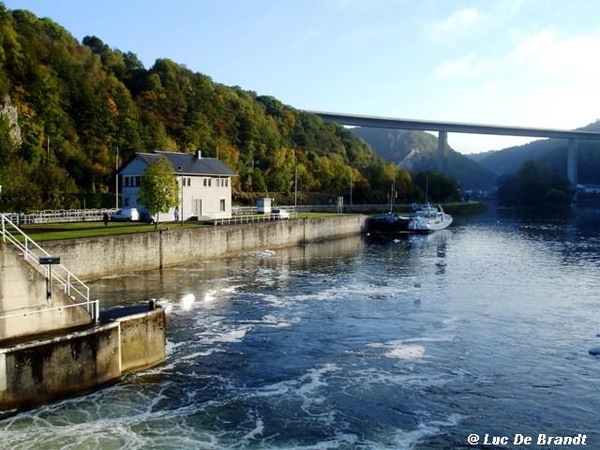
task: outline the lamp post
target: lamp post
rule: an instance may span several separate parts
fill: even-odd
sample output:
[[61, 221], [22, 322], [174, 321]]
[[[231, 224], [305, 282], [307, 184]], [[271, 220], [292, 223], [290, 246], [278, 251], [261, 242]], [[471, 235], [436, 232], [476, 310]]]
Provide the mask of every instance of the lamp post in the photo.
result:
[[179, 216], [181, 221], [181, 226], [183, 226], [183, 206], [184, 208], [183, 199], [183, 190], [184, 184], [183, 171], [183, 167], [179, 165], [177, 169], [180, 174], [180, 177], [179, 177], [181, 185], [180, 200]]
[[295, 175], [294, 192], [294, 211], [297, 212], [297, 207], [298, 187], [298, 167], [296, 163], [295, 171]]
[[352, 206], [353, 184], [352, 167], [350, 167], [350, 182], [349, 201], [349, 205], [350, 207]]
[[119, 148], [117, 145], [116, 149], [115, 168], [115, 208], [118, 209], [119, 201], [118, 203], [119, 185], [118, 181], [119, 175], [118, 176], [119, 157]]

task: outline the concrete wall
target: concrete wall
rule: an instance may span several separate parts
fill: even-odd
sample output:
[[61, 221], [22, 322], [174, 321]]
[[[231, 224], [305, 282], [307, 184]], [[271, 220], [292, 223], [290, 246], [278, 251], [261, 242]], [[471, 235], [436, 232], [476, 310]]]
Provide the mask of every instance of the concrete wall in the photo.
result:
[[121, 368], [121, 372], [124, 373], [140, 369], [149, 367], [162, 362], [165, 358], [166, 344], [166, 318], [164, 309], [160, 308], [151, 312], [132, 315], [117, 319], [120, 326]]
[[0, 364], [0, 384], [0, 411], [15, 409], [25, 409], [46, 403], [59, 398], [84, 392], [119, 378], [120, 374], [119, 341], [119, 324], [115, 323], [93, 330], [76, 333], [51, 340], [30, 342], [26, 344], [0, 349], [0, 359], [4, 359], [4, 367]]
[[83, 331], [75, 332], [51, 339], [33, 341], [0, 349], [0, 418], [4, 415], [50, 402], [59, 398], [83, 393], [109, 383], [118, 381], [123, 373], [135, 369], [148, 368], [165, 360], [165, 314], [162, 307], [148, 312], [122, 317], [112, 322]]
[[267, 249], [298, 245], [306, 242], [324, 240], [362, 233], [365, 220], [364, 215], [340, 215], [328, 217], [215, 226], [192, 229], [178, 229], [176, 225], [171, 225], [169, 230], [148, 233], [59, 241], [50, 241], [43, 244], [46, 250], [52, 254], [60, 256], [64, 265], [70, 268], [79, 278], [88, 279], [130, 271], [154, 269], [163, 266], [182, 264], [201, 259], [226, 256], [260, 248]]
[[54, 284], [52, 288], [52, 298], [47, 298], [47, 288], [45, 275], [14, 251], [12, 247], [0, 242], [0, 341], [67, 328], [74, 327], [90, 323], [91, 319], [88, 313], [80, 307], [66, 307], [73, 304], [71, 300], [58, 285]]

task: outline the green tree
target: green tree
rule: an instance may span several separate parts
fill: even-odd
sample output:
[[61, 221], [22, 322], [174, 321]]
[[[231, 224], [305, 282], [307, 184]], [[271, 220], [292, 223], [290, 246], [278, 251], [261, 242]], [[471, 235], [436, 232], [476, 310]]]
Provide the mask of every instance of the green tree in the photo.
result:
[[415, 178], [415, 183], [426, 195], [425, 201], [441, 202], [456, 201], [460, 200], [457, 182], [453, 179], [439, 172], [425, 171], [417, 174]]
[[160, 212], [166, 213], [172, 208], [178, 205], [178, 194], [179, 190], [176, 179], [174, 175], [174, 169], [171, 163], [165, 158], [160, 158], [146, 169], [140, 184], [140, 203], [146, 207], [148, 211], [152, 216], [156, 215], [155, 228], [158, 228], [159, 216]]
[[553, 173], [549, 165], [529, 160], [524, 163], [516, 174], [503, 177], [499, 182], [498, 198], [501, 204], [512, 206], [537, 207], [562, 207], [570, 204], [572, 197], [572, 193], [569, 181], [565, 176], [560, 176]]

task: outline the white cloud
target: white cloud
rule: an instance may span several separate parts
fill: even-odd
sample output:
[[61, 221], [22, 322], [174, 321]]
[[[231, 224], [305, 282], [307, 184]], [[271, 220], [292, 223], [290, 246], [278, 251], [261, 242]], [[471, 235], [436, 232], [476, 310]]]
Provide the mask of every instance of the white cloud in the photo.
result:
[[500, 89], [506, 85], [506, 84], [505, 80], [498, 78], [494, 78], [490, 80], [485, 84], [485, 89], [489, 91], [494, 91]]
[[485, 58], [479, 59], [473, 54], [469, 54], [458, 59], [452, 60], [445, 60], [433, 69], [432, 74], [435, 78], [443, 78], [450, 79], [467, 78], [471, 79], [490, 74], [493, 76], [499, 65], [499, 61], [492, 58]]
[[433, 69], [433, 75], [438, 78], [457, 78], [465, 75], [469, 73], [472, 66], [473, 56], [468, 55], [459, 59], [451, 61], [445, 60], [440, 64]]
[[552, 30], [545, 29], [523, 40], [507, 58], [511, 62], [523, 65], [530, 70], [547, 77], [573, 79], [591, 78], [600, 76], [600, 61], [595, 56], [600, 46], [600, 35], [584, 35], [574, 36], [560, 40]]
[[483, 18], [476, 8], [465, 8], [454, 11], [450, 16], [443, 20], [433, 23], [432, 30], [433, 37], [437, 40], [443, 40], [449, 37], [462, 36], [468, 35], [482, 22]]

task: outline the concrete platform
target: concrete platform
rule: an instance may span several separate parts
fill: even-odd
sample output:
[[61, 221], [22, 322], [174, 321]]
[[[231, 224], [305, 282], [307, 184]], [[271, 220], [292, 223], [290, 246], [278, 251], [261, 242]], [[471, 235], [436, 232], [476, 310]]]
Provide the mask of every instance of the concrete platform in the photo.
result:
[[125, 308], [115, 308], [102, 313], [100, 323], [89, 326], [73, 328], [59, 333], [54, 331], [25, 339], [18, 339], [0, 342], [0, 418], [65, 397], [86, 393], [111, 383], [118, 382], [125, 373], [151, 367], [164, 361], [166, 340], [166, 316], [163, 308], [141, 305]]

